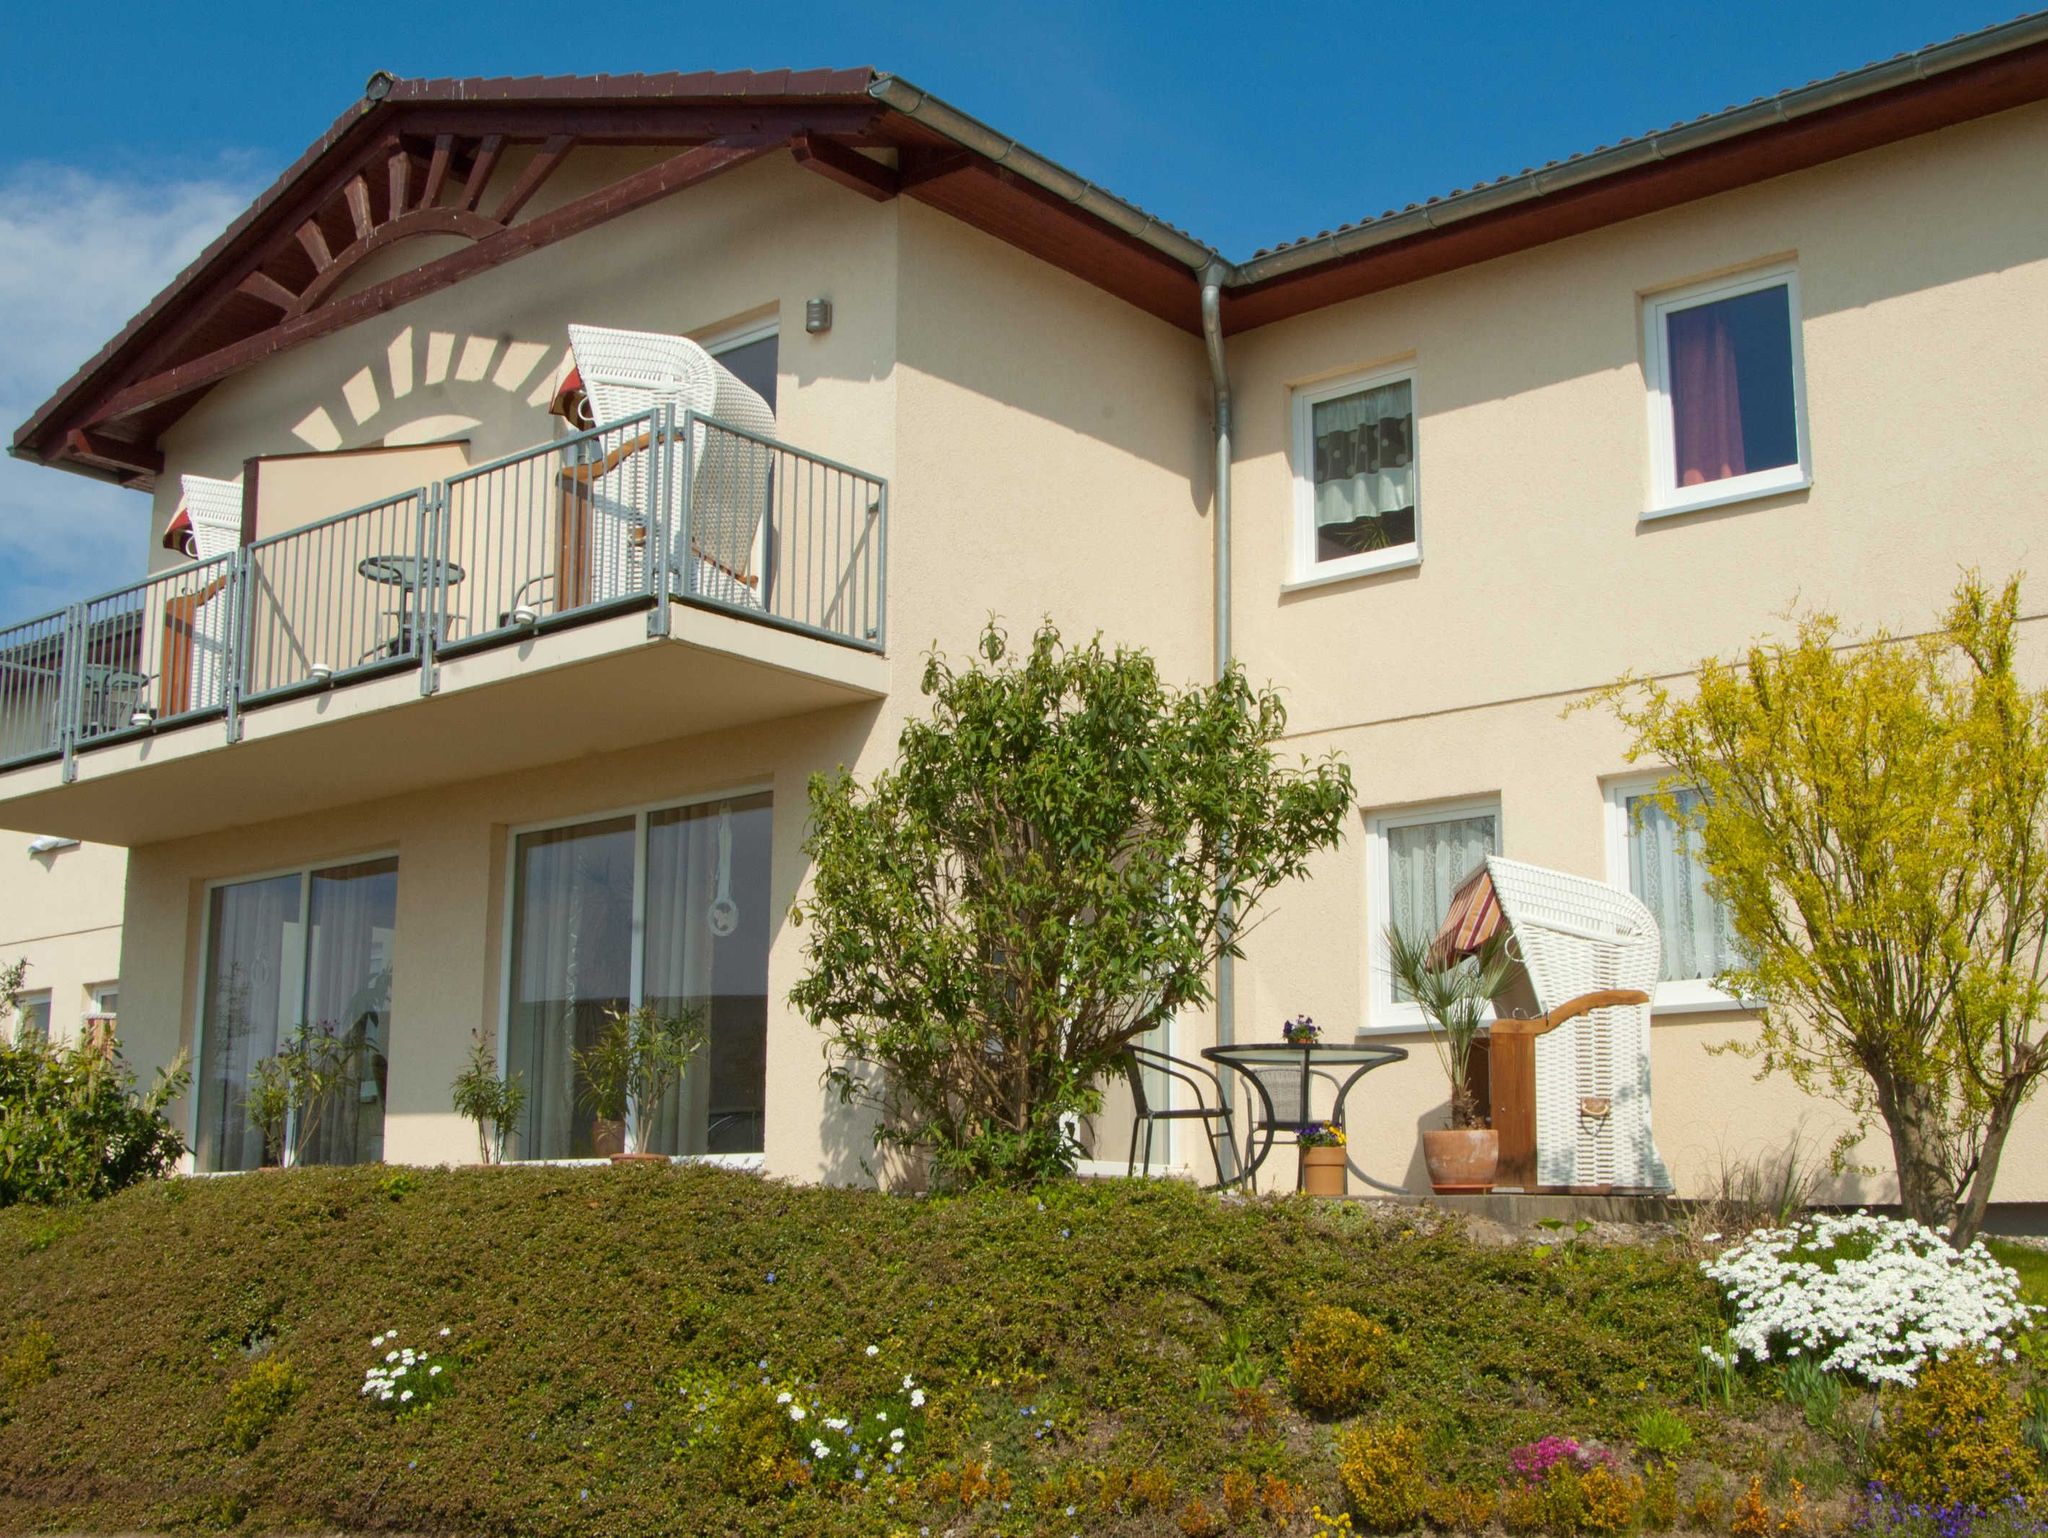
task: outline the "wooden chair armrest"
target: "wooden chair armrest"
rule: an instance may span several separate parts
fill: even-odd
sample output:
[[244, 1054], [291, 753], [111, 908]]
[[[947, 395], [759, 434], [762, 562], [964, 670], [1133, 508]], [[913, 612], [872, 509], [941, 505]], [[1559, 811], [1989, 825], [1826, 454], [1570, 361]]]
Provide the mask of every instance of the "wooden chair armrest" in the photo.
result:
[[1577, 1017], [1602, 1008], [1650, 1003], [1650, 995], [1640, 990], [1626, 989], [1600, 990], [1577, 996], [1540, 1017], [1500, 1019], [1493, 1023], [1490, 1033], [1496, 1036], [1529, 1038], [1540, 1036]]
[[563, 467], [557, 475], [564, 483], [572, 482], [584, 485], [611, 472], [627, 459], [649, 447], [652, 433], [642, 433], [637, 438], [615, 447], [596, 462]]

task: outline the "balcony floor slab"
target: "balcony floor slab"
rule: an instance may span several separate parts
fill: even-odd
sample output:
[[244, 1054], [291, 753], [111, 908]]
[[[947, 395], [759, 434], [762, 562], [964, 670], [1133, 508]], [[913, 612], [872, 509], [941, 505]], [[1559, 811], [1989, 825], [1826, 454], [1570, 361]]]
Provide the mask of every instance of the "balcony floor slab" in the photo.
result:
[[0, 826], [128, 846], [191, 836], [585, 756], [880, 699], [888, 692], [890, 665], [886, 657], [679, 603], [668, 637], [649, 637], [647, 611], [631, 611], [441, 660], [435, 693], [425, 696], [415, 668], [251, 707], [242, 716], [242, 741], [229, 743], [224, 720], [207, 719], [82, 749], [70, 784], [55, 761], [0, 772]]

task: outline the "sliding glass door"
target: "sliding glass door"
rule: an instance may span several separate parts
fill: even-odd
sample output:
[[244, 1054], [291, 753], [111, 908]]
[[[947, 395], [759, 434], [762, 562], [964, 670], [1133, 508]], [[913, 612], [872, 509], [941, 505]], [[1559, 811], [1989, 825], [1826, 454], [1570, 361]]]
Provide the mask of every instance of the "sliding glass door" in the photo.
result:
[[[396, 913], [397, 863], [395, 856], [215, 886], [208, 896], [206, 959], [201, 1002], [196, 1156], [202, 1171], [252, 1170], [289, 1147], [303, 1163], [369, 1162], [381, 1159], [388, 1070], [392, 957]], [[316, 1062], [335, 1083], [318, 1101], [293, 1111], [281, 1133], [282, 1145], [265, 1150], [263, 1131], [251, 1116], [247, 1098], [261, 1062], [291, 1048], [302, 1024]]]
[[702, 1012], [709, 1043], [662, 1106], [650, 1110], [649, 1149], [668, 1154], [754, 1153], [763, 1147], [769, 908], [770, 797], [761, 793], [518, 835], [514, 846], [510, 974], [505, 1070], [522, 1078], [529, 1095], [517, 1151], [522, 1158], [590, 1158], [599, 1148], [599, 1127], [573, 1053], [587, 1050], [610, 1014], [646, 1003], [666, 1016]]

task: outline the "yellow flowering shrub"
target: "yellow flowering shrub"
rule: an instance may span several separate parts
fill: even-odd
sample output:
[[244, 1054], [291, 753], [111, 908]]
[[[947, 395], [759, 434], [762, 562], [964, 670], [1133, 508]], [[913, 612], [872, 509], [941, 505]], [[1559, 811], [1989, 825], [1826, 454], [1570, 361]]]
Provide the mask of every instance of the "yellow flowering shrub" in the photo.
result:
[[1893, 1498], [1916, 1504], [1997, 1507], [2017, 1496], [2029, 1503], [2042, 1497], [2046, 1491], [2036, 1458], [2024, 1439], [2022, 1408], [1999, 1372], [1987, 1360], [1973, 1353], [1957, 1353], [1932, 1364], [1889, 1407], [1885, 1436], [1875, 1450], [1872, 1474]]
[[1392, 1339], [1384, 1326], [1347, 1307], [1322, 1305], [1308, 1311], [1288, 1348], [1288, 1363], [1294, 1397], [1303, 1408], [1322, 1416], [1337, 1417], [1356, 1413], [1380, 1392], [1388, 1372]]
[[1421, 1438], [1405, 1425], [1363, 1425], [1349, 1429], [1338, 1439], [1339, 1475], [1359, 1524], [1368, 1531], [1397, 1532], [1414, 1525], [1422, 1515], [1428, 1493]]

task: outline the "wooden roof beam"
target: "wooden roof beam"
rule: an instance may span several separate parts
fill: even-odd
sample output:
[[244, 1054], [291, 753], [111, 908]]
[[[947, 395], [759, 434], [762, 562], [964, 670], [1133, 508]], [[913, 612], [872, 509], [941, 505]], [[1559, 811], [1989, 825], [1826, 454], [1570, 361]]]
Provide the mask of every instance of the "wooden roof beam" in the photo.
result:
[[834, 140], [805, 132], [794, 137], [791, 147], [797, 163], [824, 176], [828, 179], [875, 201], [888, 201], [898, 195], [899, 183], [896, 171]]
[[164, 471], [164, 456], [155, 449], [87, 429], [73, 429], [65, 435], [65, 457], [108, 469], [129, 477], [157, 476]]
[[94, 425], [139, 412], [216, 382], [241, 369], [447, 287], [712, 178], [769, 152], [780, 140], [720, 141], [691, 149], [411, 271], [279, 323], [269, 329], [152, 376], [111, 395], [93, 414]]
[[558, 134], [549, 138], [523, 169], [492, 216], [500, 224], [509, 224], [518, 212], [556, 169], [576, 142], [572, 135]]

